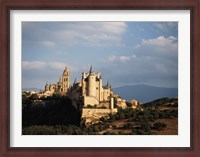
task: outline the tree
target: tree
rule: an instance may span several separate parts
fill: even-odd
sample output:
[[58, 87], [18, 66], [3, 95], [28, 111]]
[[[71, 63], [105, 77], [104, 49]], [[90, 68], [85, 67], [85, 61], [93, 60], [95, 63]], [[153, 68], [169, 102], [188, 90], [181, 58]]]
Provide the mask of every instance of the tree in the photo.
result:
[[38, 97], [37, 94], [32, 94], [30, 97], [31, 100], [35, 100], [39, 98]]
[[141, 125], [141, 129], [146, 132], [149, 132], [151, 129], [151, 127], [149, 123], [142, 123]]
[[167, 127], [167, 124], [160, 122], [156, 122], [155, 124], [154, 122], [153, 128], [156, 130], [161, 130]]

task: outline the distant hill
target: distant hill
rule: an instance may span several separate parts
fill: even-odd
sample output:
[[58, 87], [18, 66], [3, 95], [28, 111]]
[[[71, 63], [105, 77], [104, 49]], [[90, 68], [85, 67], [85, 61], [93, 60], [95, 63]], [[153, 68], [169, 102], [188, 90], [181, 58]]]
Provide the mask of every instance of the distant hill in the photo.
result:
[[22, 92], [27, 91], [36, 91], [38, 92], [42, 89], [35, 88], [22, 88]]
[[130, 100], [134, 99], [140, 102], [147, 102], [164, 97], [168, 97], [173, 98], [178, 96], [178, 88], [173, 88], [157, 87], [145, 85], [134, 85], [130, 86], [124, 86], [117, 88], [113, 88], [114, 93], [118, 94], [118, 95], [123, 98], [121, 99]]

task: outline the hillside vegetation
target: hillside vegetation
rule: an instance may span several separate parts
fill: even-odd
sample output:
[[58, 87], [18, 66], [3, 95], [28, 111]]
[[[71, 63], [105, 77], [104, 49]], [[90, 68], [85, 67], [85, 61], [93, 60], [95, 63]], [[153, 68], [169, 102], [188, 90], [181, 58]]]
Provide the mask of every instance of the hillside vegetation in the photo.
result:
[[160, 99], [140, 105], [137, 109], [128, 108], [125, 109], [119, 108], [117, 113], [113, 115], [111, 114], [107, 116], [100, 119], [100, 122], [89, 126], [81, 125], [80, 126], [81, 120], [80, 121], [81, 113], [75, 107], [71, 105], [71, 101], [68, 97], [64, 96], [60, 96], [59, 94], [55, 94], [51, 97], [41, 98], [40, 99], [33, 95], [31, 96], [23, 95], [22, 114], [22, 121], [23, 127], [22, 134], [25, 135], [85, 135], [143, 135], [166, 134], [174, 135], [178, 134], [178, 98], [169, 99], [171, 98], [164, 98]]

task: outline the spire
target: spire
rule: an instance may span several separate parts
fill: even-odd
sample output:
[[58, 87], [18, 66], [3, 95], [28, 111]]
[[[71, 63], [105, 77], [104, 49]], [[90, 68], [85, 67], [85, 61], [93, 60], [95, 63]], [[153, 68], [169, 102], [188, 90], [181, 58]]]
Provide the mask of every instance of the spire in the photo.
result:
[[73, 84], [74, 86], [76, 83], [76, 77]]
[[110, 88], [111, 88], [111, 86], [109, 80], [107, 82], [107, 87]]
[[109, 79], [107, 82], [107, 87], [111, 86], [109, 84]]
[[89, 71], [90, 75], [92, 72], [92, 64]]
[[63, 75], [67, 75], [68, 74], [68, 70], [67, 66], [66, 66], [63, 72]]

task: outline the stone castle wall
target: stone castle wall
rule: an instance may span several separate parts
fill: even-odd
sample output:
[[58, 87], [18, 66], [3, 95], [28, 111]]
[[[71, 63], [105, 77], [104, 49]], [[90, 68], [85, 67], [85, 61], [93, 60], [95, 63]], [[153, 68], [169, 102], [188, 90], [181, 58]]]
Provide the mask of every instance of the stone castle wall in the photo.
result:
[[84, 106], [91, 105], [92, 106], [100, 104], [99, 103], [99, 101], [95, 98], [97, 97], [91, 96], [85, 96], [84, 99]]
[[87, 124], [91, 124], [99, 122], [99, 119], [104, 116], [106, 116], [111, 113], [112, 114], [117, 113], [117, 108], [111, 109], [89, 109], [86, 108], [82, 109], [82, 119], [86, 120], [84, 122], [87, 126]]

